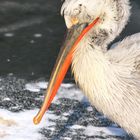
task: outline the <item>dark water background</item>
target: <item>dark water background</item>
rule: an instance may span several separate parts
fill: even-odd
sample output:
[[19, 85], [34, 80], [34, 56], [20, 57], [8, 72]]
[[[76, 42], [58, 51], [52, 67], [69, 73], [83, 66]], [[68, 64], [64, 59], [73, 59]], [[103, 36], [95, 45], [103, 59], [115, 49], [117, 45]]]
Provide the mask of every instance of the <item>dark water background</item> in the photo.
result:
[[[24, 77], [28, 78], [33, 79], [44, 77], [48, 79], [56, 59], [58, 52], [63, 41], [64, 35], [66, 29], [63, 18], [60, 15], [61, 0], [1, 0], [0, 3], [0, 76], [4, 76], [10, 73], [20, 77]], [[140, 0], [131, 0], [132, 7], [133, 5], [131, 18], [129, 24], [117, 40], [123, 38], [128, 35], [135, 33], [140, 32]], [[66, 78], [72, 78], [69, 71]]]

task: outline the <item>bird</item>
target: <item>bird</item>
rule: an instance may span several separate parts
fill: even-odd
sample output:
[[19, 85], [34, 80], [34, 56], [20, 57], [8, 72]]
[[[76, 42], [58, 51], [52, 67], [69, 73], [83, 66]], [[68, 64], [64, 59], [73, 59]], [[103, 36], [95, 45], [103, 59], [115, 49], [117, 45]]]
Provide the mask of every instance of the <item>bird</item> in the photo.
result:
[[47, 110], [56, 94], [59, 87], [64, 78], [69, 67], [71, 65], [72, 72], [74, 76], [76, 83], [82, 89], [84, 93], [87, 97], [92, 105], [100, 112], [101, 112], [128, 132], [128, 134], [132, 134], [136, 138], [140, 140], [140, 33], [138, 33], [131, 35], [109, 47], [109, 46], [116, 37], [119, 36], [128, 23], [130, 18], [131, 12], [131, 5], [129, 0], [64, 0], [61, 9], [61, 14], [64, 18], [66, 25], [68, 29], [67, 35], [59, 54], [55, 65], [52, 73], [50, 79], [43, 105], [38, 113], [33, 120], [35, 124], [38, 124], [41, 120], [44, 114]]

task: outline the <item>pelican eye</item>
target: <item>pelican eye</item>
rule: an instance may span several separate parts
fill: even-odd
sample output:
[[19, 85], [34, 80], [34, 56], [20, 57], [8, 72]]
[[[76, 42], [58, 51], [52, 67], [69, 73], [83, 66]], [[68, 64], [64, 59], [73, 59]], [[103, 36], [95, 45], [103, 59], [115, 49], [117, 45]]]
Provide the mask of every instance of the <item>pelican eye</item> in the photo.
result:
[[79, 15], [81, 13], [80, 9], [74, 9], [73, 12], [74, 15]]

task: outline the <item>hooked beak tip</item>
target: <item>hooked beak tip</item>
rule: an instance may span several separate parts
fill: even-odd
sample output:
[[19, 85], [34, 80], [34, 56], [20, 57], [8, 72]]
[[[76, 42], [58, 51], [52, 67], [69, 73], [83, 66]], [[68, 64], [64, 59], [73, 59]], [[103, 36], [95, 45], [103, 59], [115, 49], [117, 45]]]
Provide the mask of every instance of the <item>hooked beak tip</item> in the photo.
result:
[[40, 122], [42, 118], [41, 116], [37, 116], [33, 118], [33, 123], [36, 125], [38, 125]]

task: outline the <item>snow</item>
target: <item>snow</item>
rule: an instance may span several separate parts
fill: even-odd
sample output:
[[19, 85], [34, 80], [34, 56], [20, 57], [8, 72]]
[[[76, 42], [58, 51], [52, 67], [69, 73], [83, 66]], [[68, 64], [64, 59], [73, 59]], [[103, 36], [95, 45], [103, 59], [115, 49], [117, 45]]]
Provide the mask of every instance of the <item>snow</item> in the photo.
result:
[[4, 98], [3, 101], [10, 101], [10, 98]]
[[85, 127], [78, 125], [74, 125], [69, 128], [71, 129], [85, 129]]
[[[39, 125], [34, 125], [33, 122], [33, 117], [37, 114], [38, 110], [39, 109], [31, 110], [26, 110], [23, 112], [13, 113], [3, 109], [0, 109], [0, 139], [3, 140], [31, 140], [31, 139], [35, 140], [39, 140], [43, 139], [44, 135], [43, 136], [40, 132], [42, 128], [47, 128], [48, 131], [49, 129], [52, 133], [54, 132], [55, 134], [57, 124], [59, 120], [67, 121], [72, 113], [73, 113], [73, 110], [68, 110], [68, 112], [64, 112], [63, 115], [58, 115], [56, 114], [52, 111], [47, 111], [43, 118], [43, 119]], [[118, 127], [114, 125], [106, 127], [97, 127], [90, 125], [86, 126], [79, 124], [75, 124], [65, 127], [68, 129], [73, 133], [77, 133], [77, 131], [79, 131], [83, 134], [88, 137], [93, 136], [101, 137], [100, 136], [108, 138], [108, 136], [117, 137], [115, 136], [122, 137], [127, 136], [123, 129], [119, 128]], [[59, 104], [59, 99], [62, 98], [66, 98], [78, 100], [78, 101], [83, 102], [87, 101], [87, 100], [82, 93], [74, 84], [68, 83], [67, 84], [63, 83], [60, 88], [57, 95], [54, 100], [55, 104]], [[44, 81], [41, 81], [37, 82], [27, 83], [25, 86], [25, 90], [26, 90], [37, 93], [47, 87], [48, 83]], [[92, 107], [90, 106], [86, 108], [89, 112], [93, 111]], [[68, 140], [70, 139], [67, 135], [64, 139]], [[6, 100], [10, 100], [7, 98], [3, 99]], [[90, 117], [89, 120], [91, 119]]]
[[33, 92], [39, 92], [40, 91], [40, 87], [36, 84], [34, 83], [30, 83], [32, 84], [27, 84], [25, 85], [25, 89], [30, 91]]
[[93, 108], [92, 107], [88, 107], [87, 110], [89, 111], [93, 111]]
[[[60, 98], [65, 98], [76, 99], [80, 101], [82, 100], [87, 102], [87, 99], [85, 99], [84, 94], [81, 92], [83, 91], [81, 91], [74, 86], [74, 84], [68, 83], [63, 83], [59, 89], [58, 93], [55, 98], [54, 101], [54, 102]], [[32, 83], [27, 83], [25, 86], [25, 90], [27, 90], [31, 92], [38, 92], [42, 90], [42, 89], [46, 89], [48, 85], [48, 83], [44, 81], [38, 81], [40, 82]]]
[[39, 82], [37, 82], [36, 85], [41, 89], [46, 89], [48, 84], [47, 82], [41, 81]]
[[40, 128], [47, 127], [45, 126], [50, 127], [55, 125], [55, 123], [48, 120], [50, 119], [54, 120], [58, 118], [58, 117], [48, 112], [48, 115], [45, 115], [42, 121], [43, 122], [38, 125], [34, 125], [32, 120], [34, 116], [35, 116], [38, 111], [39, 110], [23, 111], [25, 112], [16, 113], [12, 113], [8, 111], [1, 109], [0, 110], [0, 116], [4, 118], [0, 118], [0, 122], [3, 121], [3, 123], [0, 123], [0, 139], [3, 140], [29, 140], [33, 139], [34, 140], [38, 140], [42, 137], [40, 133], [39, 132]]
[[38, 92], [42, 89], [46, 89], [47, 88], [47, 84], [49, 83], [41, 81], [39, 82], [33, 83], [29, 83], [25, 85], [25, 90], [27, 90], [33, 92]]
[[[38, 140], [42, 139], [43, 136], [38, 132], [42, 129], [40, 128], [46, 128], [49, 130], [54, 131], [55, 129], [55, 124], [56, 126], [55, 120], [56, 120], [60, 117], [61, 117], [61, 119], [65, 120], [69, 119], [67, 117], [72, 112], [68, 112], [64, 114], [64, 116], [58, 116], [54, 114], [50, 111], [46, 111], [48, 112], [44, 115], [44, 117], [42, 121], [39, 125], [34, 125], [33, 122], [33, 117], [37, 114], [38, 110], [37, 109], [28, 111], [29, 110], [27, 110], [23, 112], [13, 113], [3, 109], [0, 109], [0, 116], [3, 118], [0, 118], [0, 120], [4, 121], [4, 123], [0, 123], [0, 139], [3, 140], [32, 140], [30, 139]], [[82, 100], [84, 96], [79, 89], [76, 89], [73, 84], [71, 84], [67, 83], [69, 84], [62, 84], [60, 88], [56, 97], [53, 102], [59, 103], [58, 99], [61, 98], [69, 98], [73, 99]], [[28, 91], [37, 93], [46, 88], [48, 84], [47, 82], [43, 81], [38, 81], [40, 82], [35, 82], [27, 83], [24, 90], [28, 90]], [[73, 129], [78, 129], [82, 127], [83, 126], [73, 126]], [[2, 99], [6, 101], [10, 100], [7, 98]]]
[[71, 88], [75, 85], [74, 84], [68, 83], [63, 83], [62, 82], [61, 87], [66, 88]]
[[124, 131], [122, 130], [124, 129], [113, 127], [100, 127], [89, 126], [85, 129], [84, 133], [86, 134], [84, 135], [93, 136], [93, 134], [96, 136], [104, 136], [102, 137], [111, 136], [126, 136], [126, 132]]

